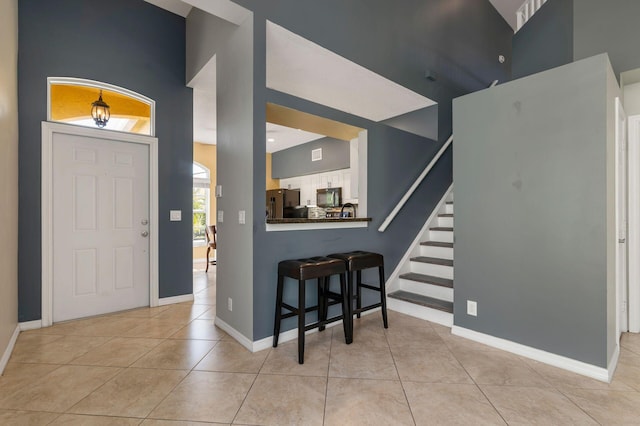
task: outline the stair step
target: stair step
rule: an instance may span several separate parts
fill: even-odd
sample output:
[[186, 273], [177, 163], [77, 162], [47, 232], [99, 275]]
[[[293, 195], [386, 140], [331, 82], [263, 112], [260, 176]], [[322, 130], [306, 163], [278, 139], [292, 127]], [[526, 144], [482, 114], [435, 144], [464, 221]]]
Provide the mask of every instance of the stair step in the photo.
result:
[[436, 220], [434, 224], [434, 226], [443, 227], [454, 227], [454, 218], [452, 217], [443, 217], [439, 215]]
[[410, 259], [412, 261], [424, 263], [428, 263], [445, 266], [453, 266], [453, 260], [449, 259], [438, 258], [432, 257], [422, 256], [418, 256]]
[[437, 258], [444, 259], [454, 259], [454, 253], [453, 244], [451, 243], [436, 241], [427, 241], [420, 244], [419, 252], [414, 254], [421, 256]]
[[444, 312], [453, 313], [453, 303], [421, 295], [400, 290], [393, 292], [388, 294], [388, 297], [416, 304], [430, 308], [439, 310]]
[[428, 228], [432, 231], [438, 231], [449, 232], [453, 232], [453, 228], [451, 227], [430, 227], [432, 228]]
[[445, 278], [432, 276], [413, 272], [408, 272], [410, 273], [400, 274], [399, 278], [435, 285], [449, 288], [453, 288], [453, 280]]
[[454, 247], [453, 243], [434, 241], [424, 241], [426, 242], [421, 242], [420, 245], [425, 246], [430, 246], [446, 248], [452, 248]]

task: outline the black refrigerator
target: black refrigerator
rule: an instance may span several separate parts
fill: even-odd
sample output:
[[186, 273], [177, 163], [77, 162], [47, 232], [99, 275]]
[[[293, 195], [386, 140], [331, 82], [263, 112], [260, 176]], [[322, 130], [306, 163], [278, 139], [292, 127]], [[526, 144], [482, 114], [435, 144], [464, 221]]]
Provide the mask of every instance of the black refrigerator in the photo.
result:
[[266, 190], [266, 210], [267, 218], [271, 219], [282, 218], [286, 217], [284, 212], [289, 208], [297, 207], [300, 203], [300, 189], [284, 189], [280, 189]]

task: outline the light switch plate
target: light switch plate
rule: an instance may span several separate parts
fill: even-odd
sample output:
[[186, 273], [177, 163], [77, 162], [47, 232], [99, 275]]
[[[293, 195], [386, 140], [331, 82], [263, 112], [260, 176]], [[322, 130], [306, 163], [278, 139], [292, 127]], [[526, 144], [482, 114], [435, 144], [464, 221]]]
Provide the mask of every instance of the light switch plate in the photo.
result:
[[181, 210], [171, 210], [170, 213], [170, 221], [181, 221], [182, 219]]
[[238, 212], [238, 216], [239, 224], [245, 224], [246, 222], [246, 212], [245, 210], [241, 210]]
[[222, 210], [218, 210], [217, 218], [217, 222], [219, 223], [223, 223], [223, 212]]
[[467, 300], [467, 314], [471, 316], [477, 316], [477, 303], [478, 302], [474, 301]]

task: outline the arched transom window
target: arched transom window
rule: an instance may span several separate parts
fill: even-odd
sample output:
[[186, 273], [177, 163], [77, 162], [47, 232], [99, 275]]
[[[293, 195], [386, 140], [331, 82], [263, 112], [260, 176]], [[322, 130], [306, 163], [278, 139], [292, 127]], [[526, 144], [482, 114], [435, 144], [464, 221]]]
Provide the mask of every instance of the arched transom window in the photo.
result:
[[96, 124], [91, 116], [92, 104], [102, 96], [102, 100], [109, 106], [110, 117], [103, 129], [155, 136], [155, 102], [151, 99], [127, 89], [101, 82], [83, 79], [60, 77], [49, 77], [48, 82], [48, 121], [55, 121], [69, 124], [95, 128]]

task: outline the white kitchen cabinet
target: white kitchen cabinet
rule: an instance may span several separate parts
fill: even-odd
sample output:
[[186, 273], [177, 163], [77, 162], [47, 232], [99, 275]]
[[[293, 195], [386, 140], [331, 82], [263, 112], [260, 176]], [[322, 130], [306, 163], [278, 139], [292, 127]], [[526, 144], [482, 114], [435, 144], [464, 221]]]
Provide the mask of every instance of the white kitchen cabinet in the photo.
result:
[[316, 193], [317, 189], [328, 188], [330, 183], [330, 187], [335, 188], [339, 187], [342, 188], [342, 198], [347, 201], [357, 203], [357, 199], [352, 196], [352, 178], [353, 174], [351, 169], [343, 169], [341, 170], [333, 171], [291, 178], [280, 179], [280, 184], [282, 188], [300, 189], [300, 201], [302, 205], [315, 205], [316, 201]]

